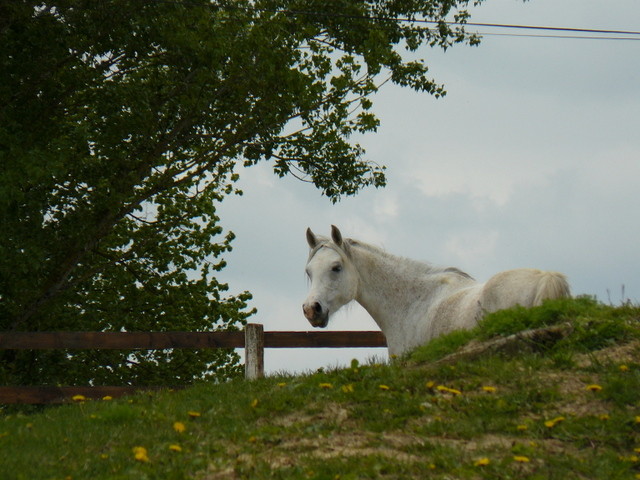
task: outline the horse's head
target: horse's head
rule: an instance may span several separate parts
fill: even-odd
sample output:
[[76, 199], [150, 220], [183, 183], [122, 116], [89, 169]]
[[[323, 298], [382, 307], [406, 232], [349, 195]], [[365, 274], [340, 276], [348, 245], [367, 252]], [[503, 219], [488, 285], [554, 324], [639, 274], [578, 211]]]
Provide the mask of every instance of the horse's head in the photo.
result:
[[307, 229], [306, 235], [310, 250], [309, 258], [306, 267], [306, 271], [311, 283], [309, 294], [303, 305], [303, 313], [312, 326], [323, 328], [327, 326], [330, 315], [355, 298], [358, 285], [358, 274], [349, 257], [349, 246], [343, 241], [342, 236], [337, 227], [332, 226], [331, 233], [331, 239], [316, 236], [311, 230]]

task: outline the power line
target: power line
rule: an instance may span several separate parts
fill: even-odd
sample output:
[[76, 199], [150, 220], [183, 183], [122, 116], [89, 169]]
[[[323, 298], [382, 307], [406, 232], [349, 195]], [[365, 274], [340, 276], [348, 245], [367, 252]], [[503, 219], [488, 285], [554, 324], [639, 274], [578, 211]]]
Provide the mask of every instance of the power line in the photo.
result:
[[[535, 30], [556, 31], [578, 33], [604, 34], [613, 35], [631, 35], [640, 36], [640, 31], [611, 30], [578, 28], [561, 27], [539, 26], [508, 24], [486, 23], [466, 23], [462, 25], [468, 26], [487, 27], [499, 28], [520, 29]], [[456, 24], [458, 23], [451, 22], [450, 24]], [[602, 37], [593, 37], [597, 39]], [[619, 37], [623, 39], [627, 37]], [[424, 20], [426, 22], [430, 21]]]
[[[525, 30], [563, 32], [576, 34], [581, 33], [592, 35], [569, 35], [535, 34], [500, 33], [490, 32], [476, 32], [480, 35], [491, 36], [503, 36], [518, 37], [541, 38], [583, 39], [592, 40], [627, 40], [636, 41], [640, 40], [640, 31], [611, 30], [578, 28], [538, 26], [526, 25], [486, 23], [466, 23], [465, 26], [472, 26], [492, 28], [518, 29]], [[619, 35], [617, 36], [608, 36], [610, 35]]]
[[477, 35], [482, 36], [499, 36], [514, 37], [537, 38], [566, 39], [593, 40], [609, 40], [636, 41], [640, 41], [640, 37], [636, 38], [630, 37], [616, 37], [592, 35], [563, 35], [541, 34], [528, 34], [506, 33], [484, 32], [476, 32]]
[[[300, 16], [315, 17], [339, 18], [379, 22], [394, 22], [416, 24], [426, 24], [437, 25], [443, 23], [450, 26], [492, 28], [570, 33], [575, 35], [496, 33], [488, 32], [476, 32], [477, 35], [541, 38], [581, 39], [596, 40], [640, 40], [640, 31], [582, 28], [496, 23], [456, 22], [446, 22], [424, 19], [415, 19], [404, 17], [369, 16], [331, 12], [324, 12], [301, 10], [284, 10], [242, 6], [234, 6], [226, 5], [221, 7], [212, 3], [209, 7], [216, 7], [226, 10], [235, 10], [282, 14], [293, 17]], [[188, 0], [157, 0], [157, 3], [169, 3], [183, 5], [196, 5]]]

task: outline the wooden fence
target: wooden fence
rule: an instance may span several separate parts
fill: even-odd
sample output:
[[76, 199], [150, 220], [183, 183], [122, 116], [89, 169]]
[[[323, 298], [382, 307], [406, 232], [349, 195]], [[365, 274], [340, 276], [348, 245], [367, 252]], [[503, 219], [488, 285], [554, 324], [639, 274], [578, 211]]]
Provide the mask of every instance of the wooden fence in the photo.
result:
[[[245, 348], [245, 377], [250, 380], [262, 377], [264, 373], [264, 348], [345, 348], [386, 347], [386, 341], [382, 333], [377, 331], [320, 331], [298, 332], [292, 331], [264, 332], [262, 324], [248, 324], [244, 331], [228, 332], [0, 332], [0, 350], [95, 349], [149, 350], [164, 349]], [[106, 386], [100, 387], [78, 386], [59, 387], [45, 386], [0, 386], [0, 404], [27, 404], [60, 403], [68, 401], [75, 395], [81, 395], [87, 398], [117, 397], [142, 390], [158, 390], [170, 386], [144, 387], [122, 386]]]

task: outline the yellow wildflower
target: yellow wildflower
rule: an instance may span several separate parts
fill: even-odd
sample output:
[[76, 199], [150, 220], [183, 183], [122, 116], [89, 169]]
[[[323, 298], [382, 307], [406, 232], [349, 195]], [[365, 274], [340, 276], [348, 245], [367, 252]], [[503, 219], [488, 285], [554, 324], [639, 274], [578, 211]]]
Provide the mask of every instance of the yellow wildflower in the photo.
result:
[[182, 452], [182, 447], [179, 445], [175, 444], [171, 444], [170, 446], [169, 444], [169, 450], [176, 452]]
[[146, 448], [139, 446], [133, 448], [133, 451], [135, 460], [142, 462], [149, 462], [148, 452], [147, 452]]
[[436, 385], [434, 381], [430, 381], [426, 382], [425, 386], [430, 389], [434, 388], [435, 384]]
[[474, 462], [474, 466], [486, 466], [490, 464], [490, 462], [489, 458], [485, 457], [481, 457], [483, 458], [479, 458]]
[[491, 393], [495, 393], [497, 389], [493, 386], [483, 386], [482, 389], [484, 392]]
[[285, 382], [281, 382], [276, 385], [280, 388], [287, 386], [286, 385], [288, 384]]
[[544, 423], [546, 427], [551, 428], [555, 427], [555, 425], [565, 420], [565, 417], [560, 416], [560, 417], [553, 418], [555, 419], [545, 421]]
[[390, 390], [390, 387], [386, 385], [382, 384], [378, 386], [379, 389], [385, 391]]
[[515, 462], [522, 463], [526, 463], [530, 462], [530, 459], [528, 457], [524, 456], [514, 456], [513, 459]]
[[188, 411], [188, 416], [192, 418], [196, 418], [201, 416], [201, 413], [196, 411]]
[[601, 420], [605, 421], [610, 419], [610, 417], [609, 415], [605, 413], [606, 414], [601, 414], [597, 417]]
[[635, 416], [635, 423], [640, 424], [640, 416]]
[[259, 401], [257, 398], [253, 400], [250, 405], [251, 405], [252, 408], [256, 408], [258, 406], [259, 402]]
[[628, 462], [632, 463], [636, 463], [640, 460], [639, 459], [636, 455], [632, 455], [628, 457], [622, 456], [618, 456], [619, 460]]
[[593, 392], [597, 392], [602, 390], [602, 386], [595, 384], [591, 384], [586, 386], [586, 390], [588, 390]]
[[625, 372], [629, 370], [629, 367], [628, 366], [623, 364], [624, 365], [620, 365], [619, 368], [620, 371]]
[[82, 402], [86, 400], [86, 397], [82, 395], [74, 395], [72, 398], [73, 401], [76, 402]]
[[441, 385], [439, 385], [435, 388], [439, 391], [443, 393], [449, 393], [455, 395], [461, 395], [461, 391], [451, 388]]
[[518, 431], [524, 431], [528, 430], [528, 426], [525, 424], [519, 424], [521, 425], [517, 425], [517, 427], [516, 427]]
[[174, 422], [173, 427], [173, 428], [176, 432], [181, 433], [185, 432], [186, 428], [186, 426], [181, 422]]
[[637, 453], [639, 453], [640, 455], [640, 447], [636, 447], [635, 449], [634, 447], [634, 452]]
[[114, 398], [111, 396], [107, 395], [102, 398], [103, 401], [110, 401]]
[[330, 383], [320, 383], [319, 386], [319, 388], [324, 389], [333, 389], [333, 385]]
[[347, 385], [343, 385], [341, 388], [344, 393], [352, 393], [354, 392], [354, 388], [353, 384], [349, 384]]

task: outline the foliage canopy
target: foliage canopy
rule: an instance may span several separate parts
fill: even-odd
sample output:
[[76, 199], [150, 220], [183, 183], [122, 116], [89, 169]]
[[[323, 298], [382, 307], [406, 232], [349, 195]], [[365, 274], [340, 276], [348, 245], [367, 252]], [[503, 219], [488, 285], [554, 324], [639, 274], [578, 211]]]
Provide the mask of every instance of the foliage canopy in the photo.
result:
[[[384, 167], [365, 161], [361, 147], [349, 139], [354, 132], [374, 131], [378, 124], [370, 98], [386, 80], [440, 97], [445, 91], [428, 76], [426, 64], [413, 53], [422, 45], [447, 48], [458, 42], [478, 42], [464, 32], [467, 0], [296, 1], [292, 0], [162, 1], [23, 0], [0, 5], [0, 220], [3, 233], [0, 243], [0, 330], [201, 330], [237, 328], [247, 319], [249, 294], [226, 295], [227, 286], [215, 280], [234, 234], [220, 228], [215, 205], [233, 191], [238, 168], [271, 158], [278, 176], [291, 174], [310, 181], [333, 201], [369, 185], [384, 186]], [[0, 379], [9, 382], [156, 382], [168, 376], [186, 381], [217, 367], [220, 376], [235, 374], [237, 359], [231, 352], [79, 353], [2, 353]]]

